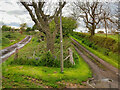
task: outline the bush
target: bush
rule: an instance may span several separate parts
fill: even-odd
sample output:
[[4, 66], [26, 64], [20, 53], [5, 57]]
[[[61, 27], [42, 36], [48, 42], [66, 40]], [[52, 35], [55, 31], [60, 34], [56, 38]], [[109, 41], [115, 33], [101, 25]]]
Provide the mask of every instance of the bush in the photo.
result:
[[104, 31], [99, 31], [96, 33], [104, 33]]
[[95, 51], [96, 50], [98, 49], [97, 45], [93, 44], [92, 43], [92, 47]]
[[38, 66], [42, 66], [55, 67], [60, 67], [60, 62], [53, 56], [52, 55], [50, 51], [49, 51], [45, 53], [40, 57], [32, 58], [27, 58], [25, 57], [19, 58], [13, 61], [11, 61], [11, 64], [15, 64], [24, 65], [29, 65]]
[[17, 38], [13, 35], [15, 34], [8, 33], [8, 34], [4, 36], [7, 38]]
[[107, 50], [105, 50], [104, 54], [108, 56], [109, 56], [109, 52], [110, 52], [108, 48]]
[[9, 44], [10, 42], [10, 40], [8, 38], [2, 37], [2, 44], [3, 46]]
[[[45, 53], [39, 57], [33, 58], [34, 57], [29, 58], [25, 57], [27, 56], [19, 58], [15, 60], [13, 60], [9, 63], [11, 64], [24, 65], [42, 66], [53, 67], [58, 67], [59, 69], [60, 65], [60, 60], [57, 59], [57, 57], [52, 55], [50, 51], [49, 51]], [[64, 67], [69, 68], [69, 67], [73, 67], [75, 66], [71, 64], [69, 60], [65, 60], [64, 63]], [[74, 60], [76, 65], [79, 61], [78, 60], [78, 58], [76, 54], [73, 54]]]
[[55, 67], [59, 67], [60, 65], [59, 61], [57, 60], [55, 56], [52, 55], [50, 51], [48, 51], [48, 52], [43, 54], [40, 60], [42, 66]]
[[115, 32], [115, 34], [119, 34], [119, 32]]

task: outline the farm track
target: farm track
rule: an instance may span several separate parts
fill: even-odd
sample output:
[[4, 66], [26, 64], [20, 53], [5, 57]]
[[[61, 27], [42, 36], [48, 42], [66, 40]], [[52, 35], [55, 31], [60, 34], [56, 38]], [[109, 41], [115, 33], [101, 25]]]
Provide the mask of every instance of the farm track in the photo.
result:
[[75, 40], [71, 38], [72, 42], [72, 43], [74, 46], [74, 47], [78, 53], [84, 60], [89, 66], [91, 69], [93, 73], [93, 78], [89, 79], [88, 84], [93, 88], [114, 88], [118, 89], [118, 86], [120, 86], [119, 84], [120, 84], [118, 81], [119, 74], [118, 73], [118, 69], [114, 67], [108, 63], [98, 57], [89, 51], [81, 45]]
[[32, 36], [26, 36], [24, 39], [17, 43], [6, 48], [2, 50], [0, 50], [0, 64], [3, 62], [9, 57], [13, 54], [15, 53], [16, 49], [21, 49], [23, 47], [31, 40]]

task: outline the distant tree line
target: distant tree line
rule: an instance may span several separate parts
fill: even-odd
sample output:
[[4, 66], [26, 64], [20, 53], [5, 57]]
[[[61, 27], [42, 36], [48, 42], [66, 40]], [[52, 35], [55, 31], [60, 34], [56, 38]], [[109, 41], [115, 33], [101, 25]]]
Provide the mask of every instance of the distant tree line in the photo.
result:
[[18, 31], [27, 32], [36, 30], [37, 28], [34, 24], [33, 27], [27, 27], [27, 24], [25, 23], [22, 24], [20, 24], [20, 28], [16, 28], [18, 29], [14, 28], [10, 27], [12, 26], [3, 25], [1, 29], [3, 31]]

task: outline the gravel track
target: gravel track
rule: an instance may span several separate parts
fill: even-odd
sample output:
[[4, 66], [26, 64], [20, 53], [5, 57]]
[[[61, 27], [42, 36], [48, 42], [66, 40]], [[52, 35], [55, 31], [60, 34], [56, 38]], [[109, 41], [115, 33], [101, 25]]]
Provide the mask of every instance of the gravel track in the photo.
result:
[[[78, 53], [84, 60], [89, 66], [91, 69], [93, 73], [93, 78], [89, 79], [89, 83], [92, 87], [93, 88], [117, 88], [118, 90], [118, 85], [119, 83], [120, 84], [119, 82], [118, 84], [118, 79], [119, 74], [118, 73], [118, 69], [114, 67], [108, 63], [98, 57], [89, 51], [81, 45], [75, 40], [71, 38], [72, 40], [72, 42], [75, 48]], [[95, 61], [94, 61], [90, 58], [89, 58], [87, 54], [88, 54], [93, 58], [94, 58]], [[103, 67], [99, 67], [98, 65], [99, 64], [103, 65], [101, 66]], [[95, 62], [99, 62], [98, 63], [97, 65]], [[85, 52], [87, 53], [84, 53]]]
[[0, 64], [13, 54], [15, 53], [16, 49], [21, 49], [22, 48], [31, 40], [32, 36], [26, 36], [24, 39], [17, 43], [6, 48], [2, 50], [0, 50]]

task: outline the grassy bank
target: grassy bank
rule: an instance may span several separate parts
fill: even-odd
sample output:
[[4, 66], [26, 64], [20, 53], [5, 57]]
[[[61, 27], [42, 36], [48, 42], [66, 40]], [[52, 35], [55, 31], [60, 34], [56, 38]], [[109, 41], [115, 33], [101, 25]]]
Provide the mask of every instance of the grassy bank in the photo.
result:
[[[12, 64], [10, 63], [14, 61], [14, 55], [13, 55], [6, 60], [3, 64], [3, 71], [2, 69], [3, 77], [3, 88], [38, 88], [47, 87], [47, 88], [51, 87], [56, 88], [65, 87], [67, 86], [68, 88], [68, 84], [71, 85], [73, 85], [70, 87], [74, 87], [72, 86], [74, 85], [78, 85], [75, 87], [79, 87], [79, 85], [85, 86], [84, 85], [82, 82], [85, 81], [92, 76], [91, 70], [90, 69], [83, 59], [82, 59], [72, 47], [70, 41], [70, 39], [66, 38], [64, 40], [64, 59], [67, 55], [67, 50], [66, 48], [70, 47], [73, 49], [74, 57], [75, 55], [74, 59], [76, 63], [77, 64], [73, 67], [66, 67], [65, 66], [63, 75], [60, 71], [60, 68], [56, 67], [41, 66], [29, 65], [21, 65], [18, 63]], [[20, 57], [18, 58], [24, 57], [24, 59], [28, 58], [41, 56], [41, 55], [46, 48], [45, 42], [44, 41], [40, 42], [38, 42], [36, 36], [34, 36], [30, 42], [30, 43], [27, 44], [23, 49], [19, 50], [18, 56]], [[57, 53], [55, 53], [56, 57], [59, 58], [59, 44], [57, 43], [56, 42], [55, 46]], [[35, 56], [33, 55], [34, 53], [35, 50]], [[66, 63], [68, 62], [63, 62]]]
[[[118, 54], [117, 53], [109, 52], [109, 56], [108, 54], [105, 54], [106, 50], [105, 48], [100, 47], [96, 45], [92, 46], [88, 45], [85, 43], [83, 43], [82, 39], [79, 39], [79, 36], [70, 36], [77, 41], [83, 46], [97, 56], [102, 59], [114, 66], [118, 68]], [[86, 39], [86, 41], [87, 41], [87, 40]]]
[[3, 31], [5, 32], [2, 32], [2, 43], [1, 41], [2, 45], [2, 49], [3, 49], [16, 43], [20, 41], [25, 38], [25, 35], [23, 33], [22, 35], [18, 32], [12, 32], [6, 31], [8, 32]]
[[[107, 37], [115, 39], [117, 42], [118, 40], [118, 34], [113, 35], [115, 34], [108, 34]], [[95, 36], [99, 36], [106, 37], [106, 34], [97, 34], [99, 33], [95, 34]]]

